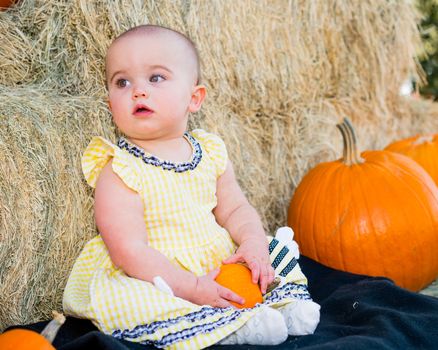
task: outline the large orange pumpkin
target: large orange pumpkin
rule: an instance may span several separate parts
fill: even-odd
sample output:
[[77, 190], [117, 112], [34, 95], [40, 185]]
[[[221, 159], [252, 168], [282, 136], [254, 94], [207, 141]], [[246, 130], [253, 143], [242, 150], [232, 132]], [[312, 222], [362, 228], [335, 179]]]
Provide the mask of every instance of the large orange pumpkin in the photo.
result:
[[438, 134], [435, 135], [419, 135], [394, 142], [387, 146], [385, 150], [391, 151], [403, 154], [413, 159], [425, 169], [434, 180], [438, 186]]
[[220, 272], [216, 278], [216, 282], [231, 290], [245, 299], [245, 303], [243, 305], [232, 302], [231, 303], [239, 308], [250, 308], [263, 301], [262, 294], [259, 285], [252, 282], [250, 269], [244, 265], [236, 263], [234, 264], [223, 264], [220, 269]]
[[432, 179], [421, 166], [406, 156], [387, 151], [365, 151], [359, 155], [356, 148], [356, 141], [353, 129], [348, 121], [344, 120], [338, 127], [342, 133], [344, 141], [344, 154], [342, 159], [336, 161], [321, 163], [306, 174], [297, 188], [291, 202], [288, 214], [288, 223], [293, 229], [302, 254], [333, 268], [360, 274], [375, 276], [386, 276], [402, 287], [417, 291], [431, 283], [438, 275], [438, 189]]
[[0, 334], [0, 350], [55, 350], [51, 343], [54, 339], [59, 329], [65, 320], [65, 317], [61, 314], [54, 312], [54, 319], [48, 323], [41, 333], [42, 334], [26, 329], [15, 329], [9, 330], [2, 334]]

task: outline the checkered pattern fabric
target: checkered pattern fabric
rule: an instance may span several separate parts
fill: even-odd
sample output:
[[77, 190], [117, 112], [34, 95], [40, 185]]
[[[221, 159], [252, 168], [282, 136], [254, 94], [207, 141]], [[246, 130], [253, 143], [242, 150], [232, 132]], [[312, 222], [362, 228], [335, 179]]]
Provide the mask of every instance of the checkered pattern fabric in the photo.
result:
[[[221, 264], [222, 260], [232, 254], [236, 247], [226, 230], [218, 225], [211, 210], [216, 206], [216, 180], [226, 170], [227, 154], [223, 141], [217, 136], [198, 129], [190, 133], [202, 148], [202, 159], [195, 168], [182, 172], [169, 171], [161, 167], [146, 163], [140, 158], [100, 137], [95, 137], [87, 148], [82, 159], [83, 172], [88, 183], [94, 188], [100, 172], [111, 158], [114, 171], [128, 187], [139, 193], [143, 200], [145, 209], [144, 216], [150, 245], [164, 254], [176, 265], [200, 275], [205, 274]], [[196, 305], [177, 297], [173, 297], [160, 291], [148, 282], [129, 277], [113, 265], [102, 239], [99, 235], [87, 243], [74, 265], [65, 289], [63, 303], [65, 313], [73, 316], [90, 319], [100, 330], [117, 338], [154, 345], [161, 348], [200, 349], [212, 345], [238, 329], [251, 317], [258, 312], [259, 308], [238, 310], [231, 308], [222, 309]], [[309, 298], [306, 287], [306, 279], [292, 255], [285, 246], [270, 237], [271, 259], [289, 283], [265, 296], [265, 302], [274, 307], [279, 307], [297, 298], [304, 299]]]

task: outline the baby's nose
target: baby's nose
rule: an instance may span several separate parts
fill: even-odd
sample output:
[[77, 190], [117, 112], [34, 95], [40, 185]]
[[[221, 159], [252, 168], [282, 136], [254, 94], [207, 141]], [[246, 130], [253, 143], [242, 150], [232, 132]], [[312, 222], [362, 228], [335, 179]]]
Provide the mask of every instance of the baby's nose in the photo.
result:
[[137, 88], [133, 93], [133, 99], [143, 98], [147, 98], [148, 96], [148, 94], [145, 89], [139, 88]]

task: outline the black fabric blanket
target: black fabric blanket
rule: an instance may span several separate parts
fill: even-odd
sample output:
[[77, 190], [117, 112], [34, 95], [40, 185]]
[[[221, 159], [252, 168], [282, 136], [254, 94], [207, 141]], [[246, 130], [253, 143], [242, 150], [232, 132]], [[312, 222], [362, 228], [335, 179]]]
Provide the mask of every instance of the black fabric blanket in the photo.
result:
[[[313, 299], [321, 305], [321, 321], [314, 334], [300, 337], [290, 337], [283, 344], [276, 346], [213, 346], [208, 349], [274, 349], [281, 350], [290, 349], [323, 350], [346, 349], [364, 350], [375, 349], [438, 349], [438, 298], [431, 297], [407, 291], [396, 286], [389, 280], [382, 278], [374, 278], [346, 273], [328, 268], [302, 255], [299, 262], [309, 281], [309, 289]], [[59, 350], [111, 350], [154, 349], [150, 346], [144, 346], [124, 341], [120, 341], [101, 333], [88, 321], [68, 317], [53, 344]], [[46, 321], [22, 327], [40, 331], [47, 323]]]

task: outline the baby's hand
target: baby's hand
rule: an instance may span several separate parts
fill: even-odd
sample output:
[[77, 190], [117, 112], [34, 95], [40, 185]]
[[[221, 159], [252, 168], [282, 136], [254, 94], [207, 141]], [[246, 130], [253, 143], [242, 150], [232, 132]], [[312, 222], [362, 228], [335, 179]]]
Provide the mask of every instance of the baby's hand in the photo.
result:
[[197, 278], [197, 283], [196, 288], [190, 301], [196, 304], [201, 305], [210, 305], [214, 307], [224, 308], [225, 307], [232, 306], [229, 301], [232, 301], [240, 304], [244, 304], [244, 299], [232, 291], [218, 284], [215, 280], [221, 269], [217, 268], [206, 275]]
[[253, 283], [259, 283], [262, 294], [266, 293], [267, 286], [273, 281], [275, 273], [270, 261], [268, 246], [267, 240], [248, 239], [240, 245], [235, 254], [223, 261], [224, 264], [235, 263], [241, 262], [246, 263], [251, 271]]

